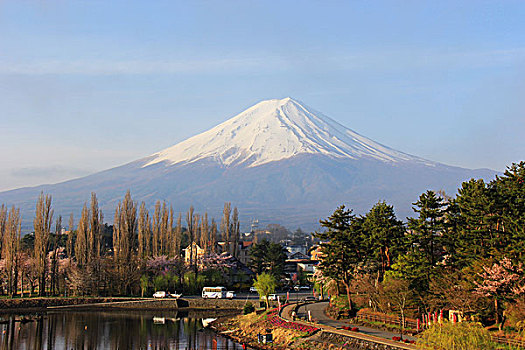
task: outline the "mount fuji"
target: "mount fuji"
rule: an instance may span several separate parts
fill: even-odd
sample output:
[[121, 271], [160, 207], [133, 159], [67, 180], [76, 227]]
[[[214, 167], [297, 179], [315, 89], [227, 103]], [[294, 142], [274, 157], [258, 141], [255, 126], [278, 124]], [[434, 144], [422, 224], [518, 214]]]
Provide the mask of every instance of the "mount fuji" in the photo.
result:
[[412, 214], [411, 205], [426, 189], [443, 190], [453, 195], [460, 183], [473, 177], [491, 179], [497, 172], [486, 169], [473, 170], [449, 166], [404, 153], [380, 144], [347, 128], [330, 118], [290, 98], [263, 101], [209, 130], [149, 156], [121, 166], [80, 178], [56, 184], [17, 189], [0, 193], [0, 203], [21, 207], [25, 228], [29, 230], [37, 196], [42, 191], [52, 195], [56, 213], [65, 216], [72, 212], [77, 218], [84, 202], [90, 199], [90, 192], [96, 192], [103, 212], [110, 218], [116, 205], [129, 188], [135, 201], [144, 201], [151, 209], [157, 200], [170, 202], [176, 212], [185, 212], [191, 204], [198, 211], [220, 219], [223, 203], [227, 201], [238, 207], [241, 219], [246, 226], [255, 217], [262, 223], [278, 223], [292, 228], [315, 229], [319, 219], [327, 216], [339, 205], [344, 203], [358, 213], [364, 213], [375, 203], [382, 200], [394, 205], [398, 216], [403, 219]]

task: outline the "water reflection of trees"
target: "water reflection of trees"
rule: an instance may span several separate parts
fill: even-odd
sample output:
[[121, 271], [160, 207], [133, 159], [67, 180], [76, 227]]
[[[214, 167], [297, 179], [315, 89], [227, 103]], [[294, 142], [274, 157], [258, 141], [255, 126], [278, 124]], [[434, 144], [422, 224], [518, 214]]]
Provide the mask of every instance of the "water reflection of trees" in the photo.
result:
[[[158, 312], [130, 311], [128, 312], [53, 312], [44, 314], [0, 316], [0, 350], [25, 349], [33, 350], [48, 349], [81, 349], [85, 350], [98, 349], [169, 349], [179, 350], [194, 349], [225, 349], [232, 350], [240, 348], [227, 339], [219, 338], [212, 332], [203, 328], [201, 319], [193, 318], [173, 312]], [[158, 317], [156, 324], [153, 320], [153, 316]]]

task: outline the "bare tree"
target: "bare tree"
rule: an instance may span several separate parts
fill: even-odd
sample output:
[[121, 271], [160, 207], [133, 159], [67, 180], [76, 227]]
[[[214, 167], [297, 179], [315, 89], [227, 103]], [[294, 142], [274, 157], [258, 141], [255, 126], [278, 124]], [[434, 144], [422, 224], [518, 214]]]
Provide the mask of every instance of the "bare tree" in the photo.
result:
[[163, 202], [161, 211], [162, 213], [161, 218], [161, 222], [160, 245], [160, 255], [166, 255], [168, 254], [168, 250], [169, 220], [169, 214], [166, 202]]
[[193, 206], [191, 206], [186, 214], [186, 220], [189, 238], [190, 250], [190, 266], [193, 266], [193, 252], [194, 232], [194, 210]]
[[139, 209], [138, 230], [138, 254], [141, 259], [143, 259], [151, 255], [149, 250], [150, 248], [151, 230], [151, 224], [148, 210], [146, 209], [144, 201], [142, 202]]
[[88, 240], [89, 218], [89, 211], [86, 203], [85, 203], [81, 212], [81, 216], [78, 225], [76, 234], [75, 251], [75, 256], [78, 266], [82, 267], [88, 264]]
[[136, 205], [133, 201], [129, 190], [128, 190], [123, 201], [118, 204], [115, 214], [113, 241], [114, 249], [114, 259], [115, 265], [118, 275], [123, 277], [120, 284], [120, 291], [129, 294], [131, 290], [131, 286], [133, 282], [131, 277], [136, 275], [135, 271], [136, 269], [133, 263], [134, 258], [135, 236], [137, 229], [137, 212]]
[[87, 254], [88, 262], [91, 266], [97, 261], [100, 256], [101, 232], [101, 216], [102, 214], [99, 210], [98, 201], [95, 193], [93, 192], [91, 195], [91, 201], [89, 217], [90, 224], [89, 226], [87, 238], [88, 244], [88, 249]]
[[173, 254], [176, 258], [180, 256], [180, 248], [182, 237], [182, 215], [183, 214], [179, 213], [176, 224], [174, 234], [174, 250]]
[[218, 234], [217, 224], [214, 218], [212, 218], [210, 231], [209, 234], [209, 239], [210, 253], [216, 253], [217, 251], [216, 247], [217, 241], [217, 232]]
[[238, 248], [240, 239], [239, 234], [240, 236], [240, 228], [239, 217], [237, 207], [235, 207], [233, 211], [231, 229], [230, 231], [232, 236], [233, 236], [232, 241], [233, 246], [232, 253], [233, 257], [238, 257]]
[[51, 208], [51, 196], [49, 195], [44, 196], [42, 191], [37, 201], [36, 209], [36, 213], [34, 221], [34, 229], [35, 233], [34, 250], [39, 276], [39, 296], [45, 296], [46, 292], [45, 288], [46, 284], [47, 266], [47, 255], [49, 242], [51, 223], [52, 223], [53, 211]]
[[168, 238], [167, 249], [169, 257], [177, 256], [176, 249], [176, 241], [175, 232], [173, 226], [173, 214], [174, 216], [173, 208], [171, 205], [169, 209], [168, 230], [167, 234]]
[[223, 212], [223, 216], [221, 222], [221, 227], [222, 239], [225, 243], [225, 251], [231, 253], [231, 226], [230, 222], [231, 208], [231, 203], [227, 201], [224, 205]]
[[66, 248], [67, 255], [70, 259], [74, 254], [73, 238], [74, 224], [74, 218], [73, 213], [70, 214], [69, 223], [69, 231]]
[[59, 216], [56, 221], [54, 238], [52, 242], [52, 249], [50, 259], [51, 257], [51, 266], [50, 270], [51, 274], [50, 279], [50, 290], [51, 294], [57, 293], [58, 289], [58, 255], [57, 257], [58, 251], [58, 240], [60, 233], [62, 229], [62, 218], [63, 217]]
[[[18, 282], [18, 273], [20, 262], [20, 239], [21, 219], [19, 209], [17, 209], [13, 206], [8, 215], [7, 223], [5, 223], [5, 217], [6, 211], [3, 205], [0, 209], [0, 221], [4, 221], [4, 223], [0, 223], [3, 235], [2, 254], [5, 261], [5, 268], [7, 276], [7, 287], [9, 296], [13, 297], [16, 294]], [[1, 217], [3, 214], [4, 218]]]
[[202, 249], [207, 253], [209, 253], [209, 230], [208, 215], [206, 211], [201, 221], [200, 238], [200, 244]]
[[0, 207], [0, 259], [4, 256], [3, 253], [3, 244], [6, 227], [7, 213], [7, 209], [3, 203]]
[[157, 201], [155, 205], [155, 209], [153, 219], [153, 230], [152, 247], [153, 255], [156, 256], [160, 255], [159, 246], [160, 237], [161, 231], [161, 205], [160, 201]]

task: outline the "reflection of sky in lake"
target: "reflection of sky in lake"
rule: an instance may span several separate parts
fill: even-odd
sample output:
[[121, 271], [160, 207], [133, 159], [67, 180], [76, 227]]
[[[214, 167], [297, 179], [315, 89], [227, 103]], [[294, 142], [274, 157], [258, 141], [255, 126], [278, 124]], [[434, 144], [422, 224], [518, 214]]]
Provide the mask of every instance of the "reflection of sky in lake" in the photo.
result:
[[[52, 312], [36, 315], [20, 315], [0, 316], [1, 321], [0, 328], [0, 350], [23, 349], [65, 349], [167, 349], [182, 350], [199, 349], [236, 350], [242, 347], [225, 338], [219, 337], [212, 331], [204, 328], [202, 320], [173, 312], [126, 311], [128, 312]], [[20, 322], [21, 318], [29, 322]]]

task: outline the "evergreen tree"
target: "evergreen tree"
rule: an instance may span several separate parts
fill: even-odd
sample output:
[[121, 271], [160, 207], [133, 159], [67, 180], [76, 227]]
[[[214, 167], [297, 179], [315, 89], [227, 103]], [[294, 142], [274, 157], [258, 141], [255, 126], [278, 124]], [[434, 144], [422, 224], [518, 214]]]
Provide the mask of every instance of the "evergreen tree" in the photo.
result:
[[419, 218], [408, 218], [408, 226], [411, 231], [413, 243], [417, 245], [425, 255], [428, 266], [434, 267], [442, 252], [442, 236], [444, 229], [444, 211], [446, 206], [441, 197], [437, 196], [435, 192], [429, 190], [425, 193], [421, 194], [418, 201], [413, 203], [416, 207], [412, 209], [419, 214]]
[[323, 258], [319, 266], [324, 276], [330, 278], [343, 284], [346, 290], [349, 308], [353, 309], [351, 294], [350, 285], [358, 266], [364, 260], [364, 238], [362, 232], [362, 222], [355, 217], [350, 209], [348, 211], [343, 204], [326, 220], [320, 220], [321, 226], [327, 230], [315, 233], [315, 237], [319, 238], [322, 243], [320, 244]]
[[499, 249], [506, 250], [506, 253], [516, 259], [525, 262], [525, 161], [518, 163], [514, 163], [504, 172], [503, 176], [499, 176], [490, 184], [489, 188], [495, 191], [496, 210], [498, 215], [501, 219], [497, 226], [497, 240], [500, 244]]
[[379, 202], [364, 216], [363, 226], [366, 236], [366, 240], [369, 252], [375, 264], [379, 265], [378, 272], [378, 281], [382, 280], [385, 272], [391, 267], [394, 257], [403, 251], [405, 246], [404, 237], [404, 227], [402, 222], [396, 218], [394, 211], [393, 206], [388, 205], [384, 202]]

